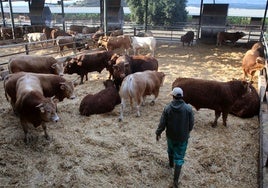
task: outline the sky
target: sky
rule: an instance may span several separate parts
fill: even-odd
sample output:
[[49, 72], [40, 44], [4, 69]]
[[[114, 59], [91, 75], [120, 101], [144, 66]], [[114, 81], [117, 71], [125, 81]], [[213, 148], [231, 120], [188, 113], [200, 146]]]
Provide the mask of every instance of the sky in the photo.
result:
[[[237, 4], [243, 4], [262, 5], [266, 6], [266, 1], [264, 0], [203, 0], [203, 3], [220, 3]], [[15, 6], [28, 6], [28, 2], [22, 1], [18, 1], [16, 2], [12, 2], [12, 5]], [[80, 1], [78, 0], [64, 0], [64, 4], [67, 5], [72, 4], [77, 1]], [[188, 4], [200, 4], [201, 0], [188, 0]], [[45, 3], [50, 3], [57, 4], [58, 0], [45, 0]], [[8, 6], [8, 2], [3, 2], [4, 7], [5, 6]]]

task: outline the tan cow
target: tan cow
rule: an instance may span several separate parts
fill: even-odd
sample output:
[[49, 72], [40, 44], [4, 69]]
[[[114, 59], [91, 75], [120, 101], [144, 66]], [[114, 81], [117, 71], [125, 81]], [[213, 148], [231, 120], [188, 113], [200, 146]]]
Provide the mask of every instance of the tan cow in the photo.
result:
[[154, 99], [151, 101], [151, 105], [154, 105], [156, 97], [157, 98], [158, 97], [160, 86], [162, 86], [164, 81], [165, 75], [163, 72], [160, 72], [148, 70], [143, 72], [138, 72], [131, 74], [124, 78], [124, 79], [120, 88], [119, 94], [121, 99], [121, 108], [119, 120], [120, 122], [123, 118], [123, 112], [125, 108], [125, 104], [127, 99], [130, 99], [130, 103], [132, 107], [132, 100], [134, 97], [135, 103], [136, 101], [137, 117], [141, 116], [140, 115], [140, 106], [141, 104], [145, 105], [145, 97], [149, 95], [154, 95]]
[[246, 52], [242, 60], [242, 67], [243, 71], [244, 79], [246, 79], [246, 77], [250, 77], [250, 81], [252, 81], [256, 71], [262, 70], [265, 66], [264, 52], [263, 49], [264, 48], [261, 43], [258, 42], [253, 45], [251, 49]]
[[50, 74], [63, 75], [63, 62], [58, 62], [54, 57], [50, 56], [46, 56], [28, 55], [17, 55], [19, 56], [11, 57], [8, 64], [9, 73], [24, 72], [44, 73]]
[[4, 86], [5, 94], [7, 101], [10, 101], [10, 103], [14, 111], [14, 106], [16, 102], [16, 94], [17, 96], [16, 86], [18, 79], [26, 75], [32, 75], [37, 77], [40, 81], [43, 92], [45, 97], [53, 97], [53, 96], [60, 101], [63, 101], [64, 98], [73, 99], [75, 98], [74, 90], [74, 86], [73, 82], [69, 81], [62, 77], [57, 75], [49, 74], [30, 73], [24, 72], [18, 72], [20, 73], [9, 74], [4, 80]]
[[50, 121], [57, 122], [59, 118], [56, 112], [56, 105], [51, 98], [47, 98], [43, 96], [43, 92], [40, 81], [36, 76], [26, 74], [17, 80], [16, 86], [17, 94], [16, 93], [17, 100], [15, 104], [15, 111], [19, 114], [20, 120], [23, 130], [25, 134], [25, 138], [24, 139], [25, 143], [29, 143], [30, 137], [28, 131], [28, 125], [29, 123], [36, 127], [42, 125], [45, 134], [45, 138], [49, 140], [49, 134], [48, 136], [46, 125], [45, 123]]
[[131, 41], [130, 36], [126, 35], [121, 35], [119, 36], [114, 37], [112, 36], [101, 36], [98, 41], [99, 46], [101, 46], [103, 47], [108, 51], [114, 50], [120, 48], [124, 49], [126, 54], [129, 54], [129, 50], [131, 49]]

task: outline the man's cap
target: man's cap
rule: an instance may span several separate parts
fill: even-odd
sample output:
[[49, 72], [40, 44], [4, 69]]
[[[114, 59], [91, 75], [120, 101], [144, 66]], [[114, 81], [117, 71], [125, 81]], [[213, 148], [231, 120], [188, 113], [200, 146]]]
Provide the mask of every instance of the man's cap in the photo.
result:
[[172, 90], [171, 94], [172, 96], [179, 97], [183, 97], [183, 91], [180, 87], [176, 87]]

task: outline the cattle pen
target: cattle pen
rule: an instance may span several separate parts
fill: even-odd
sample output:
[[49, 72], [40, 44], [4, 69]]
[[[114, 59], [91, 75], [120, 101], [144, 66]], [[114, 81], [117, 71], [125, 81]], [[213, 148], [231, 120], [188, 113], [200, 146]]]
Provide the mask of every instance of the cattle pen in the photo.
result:
[[[170, 100], [169, 95], [172, 81], [179, 76], [197, 77], [227, 81], [233, 78], [239, 78], [241, 73], [240, 68], [240, 61], [247, 47], [248, 37], [244, 39], [234, 47], [229, 45], [218, 47], [214, 44], [202, 44], [195, 39], [194, 45], [183, 47], [179, 37], [188, 30], [179, 31], [168, 30], [152, 30], [157, 40], [156, 57], [159, 61], [160, 70], [168, 74], [155, 106], [145, 105], [141, 110], [141, 118], [135, 118], [132, 110], [128, 109], [123, 123], [118, 123], [119, 105], [112, 113], [87, 117], [79, 116], [78, 107], [82, 97], [89, 93], [95, 93], [102, 89], [102, 83], [108, 76], [107, 72], [89, 74], [89, 81], [76, 87], [77, 98], [73, 100], [65, 100], [58, 104], [61, 121], [54, 125], [49, 124], [48, 129], [53, 136], [53, 140], [49, 143], [41, 137], [42, 130], [31, 129], [37, 138], [30, 146], [25, 146], [22, 140], [22, 131], [17, 119], [12, 113], [9, 105], [4, 96], [3, 88], [0, 89], [1, 93], [0, 99], [2, 103], [0, 114], [1, 123], [0, 150], [0, 186], [67, 186], [80, 187], [84, 186], [93, 187], [167, 187], [167, 183], [171, 181], [171, 170], [167, 168], [167, 160], [164, 135], [160, 143], [156, 143], [154, 132], [157, 126], [163, 106]], [[186, 158], [186, 164], [183, 170], [181, 183], [181, 187], [253, 187], [266, 187], [266, 169], [263, 165], [266, 161], [266, 154], [262, 154], [262, 140], [258, 117], [243, 119], [230, 115], [228, 119], [229, 127], [225, 128], [220, 121], [218, 128], [212, 129], [209, 124], [214, 113], [209, 110], [195, 111], [196, 119], [196, 126], [190, 140], [190, 148]], [[8, 59], [12, 56], [25, 53], [39, 55], [51, 55], [57, 58], [63, 58], [80, 54], [76, 51], [65, 51], [66, 56], [61, 57], [54, 46], [50, 44], [47, 49], [40, 48], [37, 42], [35, 47], [30, 46], [26, 43], [0, 46], [1, 65], [6, 66]], [[263, 120], [261, 120], [264, 136], [268, 119], [265, 115], [267, 104], [266, 93], [267, 81], [266, 68], [259, 77], [259, 86], [261, 91]], [[135, 25], [129, 30], [129, 34], [134, 35], [134, 27], [137, 32], [143, 30]], [[74, 80], [78, 75], [64, 75], [68, 78]]]

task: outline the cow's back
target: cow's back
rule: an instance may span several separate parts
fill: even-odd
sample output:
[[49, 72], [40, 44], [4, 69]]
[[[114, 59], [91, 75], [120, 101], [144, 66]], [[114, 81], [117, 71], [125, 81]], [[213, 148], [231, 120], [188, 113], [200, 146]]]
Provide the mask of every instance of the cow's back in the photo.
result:
[[52, 57], [42, 56], [36, 56], [22, 55], [20, 56], [14, 57], [10, 59], [8, 66], [10, 73], [20, 72], [22, 71], [26, 72], [45, 73], [51, 73], [51, 68], [52, 64], [57, 63], [56, 59]]
[[215, 110], [220, 111], [228, 110], [235, 101], [245, 93], [247, 92], [247, 88], [242, 83], [242, 81], [219, 82], [219, 81], [208, 80], [189, 78], [178, 78], [172, 83], [172, 88], [177, 87], [181, 87], [184, 92], [184, 97], [185, 102], [189, 103], [194, 106], [197, 110], [201, 108], [207, 108]]
[[149, 56], [145, 56], [140, 55], [136, 56], [132, 56], [131, 65], [131, 71], [132, 73], [145, 71], [146, 70], [153, 70], [157, 71], [158, 69], [158, 63], [157, 59], [154, 59], [156, 58]]

